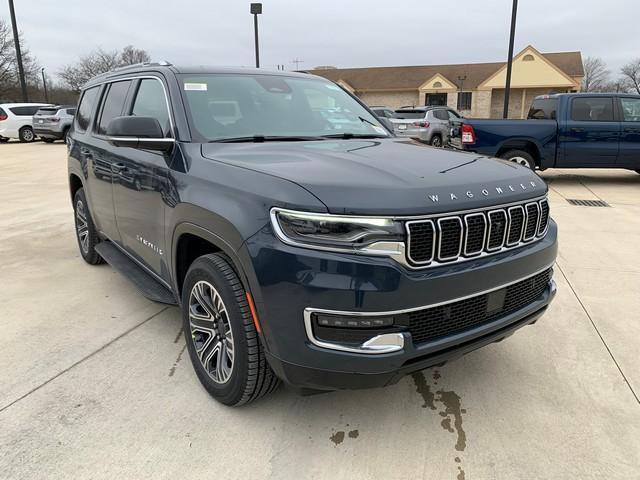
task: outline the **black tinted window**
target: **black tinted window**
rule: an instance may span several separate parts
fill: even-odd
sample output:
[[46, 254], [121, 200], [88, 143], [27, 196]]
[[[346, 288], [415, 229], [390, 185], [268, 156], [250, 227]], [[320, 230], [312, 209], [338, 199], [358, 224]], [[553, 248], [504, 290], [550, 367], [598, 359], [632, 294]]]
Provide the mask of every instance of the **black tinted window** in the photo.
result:
[[140, 83], [132, 111], [132, 115], [153, 117], [158, 120], [166, 136], [170, 130], [169, 114], [163, 87], [159, 80], [151, 79], [143, 79]]
[[0, 107], [0, 116], [5, 116], [7, 115], [5, 111]]
[[21, 116], [33, 116], [38, 111], [40, 107], [38, 106], [32, 107], [34, 106], [22, 106], [20, 107], [13, 107], [9, 109], [14, 115]]
[[548, 119], [552, 120], [556, 119], [556, 116], [558, 100], [557, 98], [544, 98], [542, 99], [535, 99], [532, 104], [528, 113], [527, 119]]
[[610, 97], [590, 97], [582, 98], [578, 97], [573, 99], [571, 110], [571, 119], [578, 121], [613, 121], [613, 99]]
[[395, 110], [396, 118], [403, 119], [423, 119], [426, 115], [425, 111], [417, 110]]
[[66, 109], [66, 113], [70, 115], [75, 115], [76, 111], [76, 109], [74, 108], [68, 108], [70, 109]]
[[122, 81], [110, 84], [108, 90], [104, 96], [105, 98], [102, 107], [97, 133], [104, 135], [106, 133], [109, 122], [115, 118], [122, 115], [125, 101], [131, 82], [132, 81]]
[[77, 131], [86, 131], [90, 123], [91, 116], [93, 112], [99, 87], [93, 87], [85, 91], [80, 101], [77, 114], [75, 117], [75, 123]]

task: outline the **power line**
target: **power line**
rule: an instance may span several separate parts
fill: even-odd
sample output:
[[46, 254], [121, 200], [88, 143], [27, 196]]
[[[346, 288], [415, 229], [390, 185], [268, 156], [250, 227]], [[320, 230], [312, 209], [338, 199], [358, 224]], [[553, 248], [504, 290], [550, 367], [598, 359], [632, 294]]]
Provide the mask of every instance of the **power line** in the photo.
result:
[[299, 65], [300, 63], [304, 63], [304, 60], [301, 60], [297, 58], [293, 59], [295, 60], [290, 61], [290, 63], [295, 64], [295, 69], [296, 71], [299, 70]]

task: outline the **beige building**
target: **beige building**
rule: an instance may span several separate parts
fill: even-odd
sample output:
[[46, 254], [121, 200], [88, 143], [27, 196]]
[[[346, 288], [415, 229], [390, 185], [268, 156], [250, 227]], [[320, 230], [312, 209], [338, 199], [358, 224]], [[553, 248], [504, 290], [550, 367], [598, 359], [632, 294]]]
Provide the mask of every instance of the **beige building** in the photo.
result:
[[[447, 105], [460, 111], [467, 117], [490, 118], [502, 117], [506, 76], [506, 62], [469, 64], [417, 66], [357, 68], [349, 69], [319, 68], [308, 72], [333, 80], [360, 97], [363, 101], [372, 106], [387, 106], [395, 109], [404, 106], [435, 105]], [[525, 118], [533, 97], [541, 94], [578, 91], [584, 75], [581, 52], [541, 53], [529, 45], [513, 58], [509, 118]]]

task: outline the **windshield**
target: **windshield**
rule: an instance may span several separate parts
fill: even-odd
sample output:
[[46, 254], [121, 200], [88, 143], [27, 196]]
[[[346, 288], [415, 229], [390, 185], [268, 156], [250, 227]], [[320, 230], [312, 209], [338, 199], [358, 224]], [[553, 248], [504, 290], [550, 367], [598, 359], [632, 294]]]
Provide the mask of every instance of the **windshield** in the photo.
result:
[[203, 142], [258, 137], [319, 138], [337, 136], [391, 136], [379, 120], [337, 85], [320, 79], [291, 77], [272, 75], [224, 74], [208, 74], [204, 75], [181, 75], [179, 79], [190, 119], [192, 134], [196, 140]]

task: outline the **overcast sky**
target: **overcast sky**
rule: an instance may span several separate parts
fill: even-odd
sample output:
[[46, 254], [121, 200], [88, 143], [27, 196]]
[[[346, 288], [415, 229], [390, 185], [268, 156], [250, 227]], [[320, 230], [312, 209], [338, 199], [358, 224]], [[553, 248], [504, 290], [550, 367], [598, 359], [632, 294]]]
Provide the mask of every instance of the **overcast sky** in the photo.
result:
[[[264, 0], [264, 13], [260, 17], [261, 62], [264, 67], [275, 69], [277, 63], [293, 70], [292, 59], [301, 59], [300, 69], [323, 65], [350, 67], [504, 61], [506, 57], [512, 0], [397, 0], [393, 1], [351, 0]], [[15, 0], [19, 27], [29, 48], [51, 75], [84, 54], [99, 46], [109, 50], [131, 44], [148, 50], [154, 60], [164, 59], [178, 64], [240, 65], [251, 66], [254, 62], [252, 17], [249, 13], [249, 2], [234, 0], [150, 0], [146, 1], [122, 0]], [[616, 75], [621, 65], [640, 54], [640, 0], [584, 0], [577, 2], [558, 0], [520, 0], [515, 52], [530, 44], [543, 52], [580, 50], [582, 54], [602, 57]], [[7, 1], [0, 0], [0, 17], [9, 21]]]

